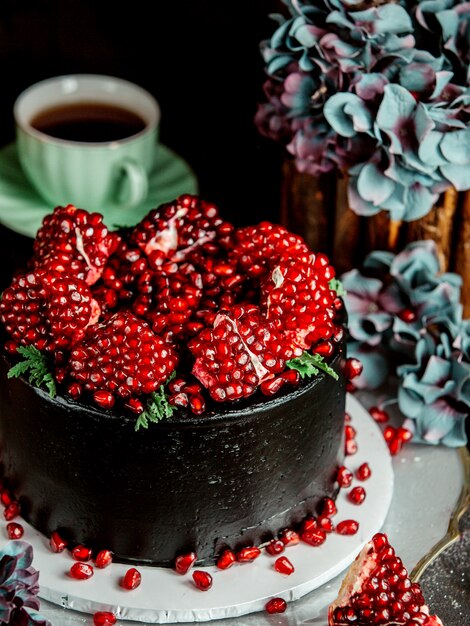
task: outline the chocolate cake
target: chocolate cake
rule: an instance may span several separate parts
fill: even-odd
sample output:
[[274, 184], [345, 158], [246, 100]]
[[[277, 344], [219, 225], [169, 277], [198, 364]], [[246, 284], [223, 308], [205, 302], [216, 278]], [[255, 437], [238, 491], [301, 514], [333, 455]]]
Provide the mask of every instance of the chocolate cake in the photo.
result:
[[[110, 549], [117, 561], [172, 566], [177, 555], [195, 551], [198, 564], [213, 564], [223, 550], [263, 545], [285, 528], [295, 528], [308, 515], [315, 514], [322, 499], [334, 496], [336, 470], [344, 458], [345, 364], [344, 314], [331, 267], [324, 255], [314, 255], [299, 237], [266, 222], [252, 229], [234, 229], [218, 218], [213, 206], [187, 195], [150, 213], [148, 218], [125, 235], [108, 232], [99, 217], [71, 207], [58, 207], [39, 233], [30, 267], [16, 276], [0, 302], [0, 314], [7, 336], [0, 368], [0, 441], [4, 474], [26, 520], [49, 538], [55, 531], [71, 546], [82, 543], [96, 551]], [[85, 238], [99, 232], [98, 244]]]

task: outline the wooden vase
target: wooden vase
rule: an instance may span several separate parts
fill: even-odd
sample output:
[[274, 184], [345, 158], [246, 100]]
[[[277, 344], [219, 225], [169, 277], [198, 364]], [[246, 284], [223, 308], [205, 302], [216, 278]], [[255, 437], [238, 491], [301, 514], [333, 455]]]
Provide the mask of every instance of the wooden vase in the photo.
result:
[[380, 249], [397, 253], [409, 242], [427, 239], [435, 240], [442, 271], [451, 271], [460, 274], [463, 280], [462, 299], [465, 317], [470, 318], [470, 192], [458, 192], [452, 187], [441, 195], [438, 201], [426, 216], [418, 220], [410, 222], [390, 220], [388, 212], [384, 211], [372, 217], [359, 216], [350, 209], [347, 196], [347, 178], [337, 173], [326, 174], [320, 177], [298, 172], [292, 160], [285, 160], [282, 170], [281, 197], [281, 222], [293, 232], [302, 235], [313, 250], [325, 252], [332, 260], [339, 274], [358, 266], [369, 252]]

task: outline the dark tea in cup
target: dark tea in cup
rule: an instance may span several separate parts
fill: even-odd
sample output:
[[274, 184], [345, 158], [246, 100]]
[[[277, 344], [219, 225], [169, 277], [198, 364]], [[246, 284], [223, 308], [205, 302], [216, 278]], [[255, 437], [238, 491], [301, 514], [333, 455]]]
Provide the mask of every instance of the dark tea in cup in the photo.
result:
[[68, 141], [87, 142], [107, 142], [118, 141], [134, 135], [145, 129], [147, 123], [135, 112], [117, 105], [93, 102], [78, 102], [48, 108], [38, 113], [30, 122], [32, 127], [39, 131], [52, 137]]

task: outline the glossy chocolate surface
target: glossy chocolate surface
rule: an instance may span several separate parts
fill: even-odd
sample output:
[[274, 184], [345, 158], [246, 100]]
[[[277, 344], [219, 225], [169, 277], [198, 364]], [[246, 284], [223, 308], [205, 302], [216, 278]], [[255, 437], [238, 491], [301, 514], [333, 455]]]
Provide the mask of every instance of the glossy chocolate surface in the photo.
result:
[[[95, 549], [107, 548], [115, 552], [115, 559], [172, 566], [176, 554], [192, 549], [197, 552], [199, 564], [210, 564], [223, 547], [237, 548], [267, 541], [280, 529], [294, 524], [315, 508], [322, 497], [334, 494], [335, 468], [342, 462], [345, 400], [345, 382], [341, 374], [338, 381], [324, 374], [283, 396], [272, 399], [255, 396], [241, 406], [199, 417], [179, 413], [169, 420], [152, 425], [146, 430], [134, 431], [135, 419], [110, 413], [60, 398], [53, 399], [21, 379], [7, 379], [8, 362], [2, 357], [0, 383], [0, 446], [4, 473], [20, 500], [24, 517], [48, 537], [56, 528], [71, 541], [83, 543]], [[340, 352], [331, 365], [339, 372], [343, 356]]]

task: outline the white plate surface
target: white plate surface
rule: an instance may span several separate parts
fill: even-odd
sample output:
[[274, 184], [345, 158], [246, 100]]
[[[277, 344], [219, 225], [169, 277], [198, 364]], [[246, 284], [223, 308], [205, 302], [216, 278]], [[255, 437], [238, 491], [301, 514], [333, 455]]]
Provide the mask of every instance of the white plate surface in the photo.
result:
[[266, 602], [273, 597], [281, 597], [291, 603], [335, 577], [350, 564], [364, 544], [382, 527], [392, 500], [394, 478], [391, 459], [380, 429], [360, 403], [348, 394], [346, 408], [352, 419], [352, 424], [357, 431], [358, 453], [347, 458], [345, 464], [353, 471], [366, 460], [372, 469], [372, 476], [362, 483], [354, 479], [351, 488], [360, 483], [366, 488], [367, 496], [363, 504], [357, 506], [347, 500], [347, 493], [350, 489], [342, 489], [337, 499], [338, 514], [332, 519], [336, 523], [344, 519], [356, 519], [360, 525], [358, 534], [351, 536], [343, 536], [331, 532], [323, 546], [315, 548], [303, 543], [287, 548], [284, 553], [295, 567], [295, 572], [287, 577], [275, 571], [273, 565], [275, 559], [264, 552], [253, 563], [236, 565], [225, 571], [212, 567], [204, 568], [213, 575], [213, 586], [208, 592], [202, 592], [194, 586], [190, 572], [183, 577], [166, 568], [138, 567], [142, 574], [142, 585], [134, 591], [126, 591], [119, 587], [120, 579], [129, 566], [115, 563], [104, 570], [95, 569], [95, 575], [87, 581], [75, 581], [66, 574], [74, 562], [68, 553], [55, 554], [50, 551], [47, 540], [26, 523], [24, 539], [32, 544], [34, 549], [34, 565], [40, 572], [40, 597], [63, 607], [87, 613], [105, 610], [113, 611], [120, 620], [133, 620], [150, 624], [159, 623], [194, 622], [236, 617], [264, 610]]

